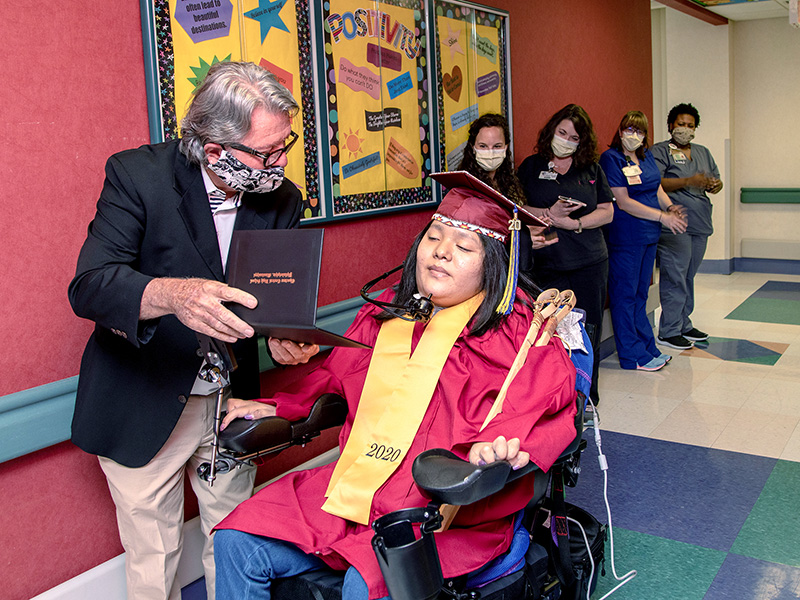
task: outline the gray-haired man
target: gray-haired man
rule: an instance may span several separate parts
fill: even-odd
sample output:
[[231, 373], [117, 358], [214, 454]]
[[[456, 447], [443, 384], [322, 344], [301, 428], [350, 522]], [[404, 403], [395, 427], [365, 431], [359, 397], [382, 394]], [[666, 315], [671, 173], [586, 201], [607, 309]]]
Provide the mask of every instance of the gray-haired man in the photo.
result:
[[[296, 187], [282, 176], [287, 152], [297, 138], [290, 125], [299, 108], [294, 98], [270, 73], [254, 64], [225, 62], [213, 66], [197, 90], [182, 125], [182, 140], [144, 146], [114, 155], [107, 162], [105, 183], [68, 294], [75, 313], [97, 324], [83, 354], [71, 440], [85, 451], [98, 455], [116, 506], [121, 539], [125, 549], [129, 599], [181, 598], [174, 578], [182, 548], [183, 482], [187, 475], [199, 500], [202, 529], [207, 536], [214, 525], [252, 492], [254, 471], [245, 469], [219, 476], [211, 488], [197, 477], [195, 468], [210, 457], [216, 389], [197, 377], [202, 360], [197, 354], [196, 331], [233, 343], [239, 366], [232, 376], [233, 394], [248, 399], [259, 395], [257, 351], [252, 329], [221, 304], [226, 300], [254, 307], [257, 299], [224, 283], [228, 250], [233, 230], [295, 228], [299, 222], [302, 200]], [[288, 364], [307, 361], [319, 348], [271, 338], [268, 344], [275, 360]], [[207, 540], [203, 558], [209, 599], [214, 598], [213, 545]]]

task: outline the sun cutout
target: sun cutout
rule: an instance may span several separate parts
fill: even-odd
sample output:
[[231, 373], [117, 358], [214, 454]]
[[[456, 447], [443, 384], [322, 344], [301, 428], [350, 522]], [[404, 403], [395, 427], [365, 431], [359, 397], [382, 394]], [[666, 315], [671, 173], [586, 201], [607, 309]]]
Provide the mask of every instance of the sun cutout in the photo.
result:
[[348, 134], [344, 134], [344, 146], [350, 153], [351, 158], [357, 158], [360, 151], [362, 151], [361, 146], [365, 139], [359, 137], [359, 130], [357, 130], [354, 133], [350, 127]]

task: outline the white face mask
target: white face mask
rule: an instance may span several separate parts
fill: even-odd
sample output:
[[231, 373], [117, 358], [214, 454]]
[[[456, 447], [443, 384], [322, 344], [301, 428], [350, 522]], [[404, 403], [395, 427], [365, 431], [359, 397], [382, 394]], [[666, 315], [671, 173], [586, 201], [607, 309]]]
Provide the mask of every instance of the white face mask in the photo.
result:
[[484, 170], [491, 172], [495, 171], [504, 162], [507, 152], [507, 148], [497, 149], [479, 149], [475, 148], [476, 162]]
[[633, 152], [639, 148], [643, 143], [644, 135], [640, 133], [633, 133], [623, 132], [621, 139], [622, 146], [629, 152]]
[[687, 127], [675, 127], [672, 131], [672, 137], [675, 142], [679, 145], [684, 146], [688, 145], [695, 137], [695, 133], [694, 129]]
[[264, 193], [271, 192], [282, 184], [284, 177], [284, 168], [279, 166], [262, 169], [255, 169], [244, 164], [231, 154], [222, 149], [218, 160], [214, 163], [206, 162], [208, 168], [214, 173], [229, 187], [237, 191], [246, 192]]
[[572, 155], [577, 150], [579, 143], [568, 140], [555, 135], [554, 134], [551, 144], [552, 151], [557, 158], [565, 158]]

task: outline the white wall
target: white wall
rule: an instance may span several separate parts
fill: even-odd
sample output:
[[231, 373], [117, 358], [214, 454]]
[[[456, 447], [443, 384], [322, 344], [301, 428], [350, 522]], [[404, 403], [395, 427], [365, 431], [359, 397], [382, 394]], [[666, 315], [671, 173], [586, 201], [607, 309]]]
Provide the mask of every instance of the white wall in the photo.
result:
[[732, 59], [735, 69], [733, 104], [735, 117], [733, 131], [734, 140], [735, 200], [734, 204], [736, 252], [740, 256], [741, 239], [780, 240], [800, 244], [800, 205], [742, 205], [739, 201], [739, 188], [744, 187], [800, 187], [800, 30], [792, 28], [785, 18], [735, 22], [732, 28]]
[[714, 26], [674, 10], [663, 7], [652, 10], [652, 32], [654, 64], [654, 122], [651, 126], [655, 142], [669, 138], [665, 119], [671, 107], [682, 102], [692, 103], [698, 110], [701, 118], [695, 141], [709, 148], [719, 167], [724, 186], [723, 191], [710, 197], [714, 206], [713, 220], [715, 232], [709, 241], [706, 258], [712, 260], [731, 258], [734, 245], [732, 239], [733, 233], [731, 203], [733, 195], [731, 181], [731, 159], [732, 115], [731, 108], [732, 86], [730, 42], [731, 25]]

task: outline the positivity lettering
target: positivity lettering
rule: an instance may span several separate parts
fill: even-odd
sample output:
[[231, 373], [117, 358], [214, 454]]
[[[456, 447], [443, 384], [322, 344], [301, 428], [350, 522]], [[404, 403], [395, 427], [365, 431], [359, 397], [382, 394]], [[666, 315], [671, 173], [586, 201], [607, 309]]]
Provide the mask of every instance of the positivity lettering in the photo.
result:
[[416, 37], [413, 31], [398, 21], [392, 19], [391, 15], [372, 9], [359, 8], [353, 12], [347, 12], [343, 14], [335, 13], [330, 14], [326, 20], [335, 44], [339, 42], [342, 36], [349, 41], [357, 36], [362, 37], [366, 36], [379, 38], [388, 44], [403, 50], [408, 59], [415, 59], [420, 54], [422, 41]]

